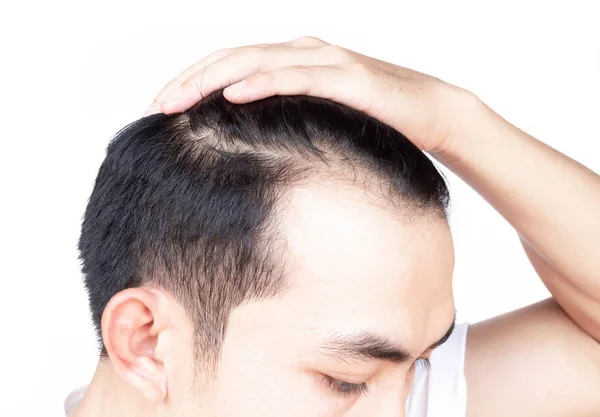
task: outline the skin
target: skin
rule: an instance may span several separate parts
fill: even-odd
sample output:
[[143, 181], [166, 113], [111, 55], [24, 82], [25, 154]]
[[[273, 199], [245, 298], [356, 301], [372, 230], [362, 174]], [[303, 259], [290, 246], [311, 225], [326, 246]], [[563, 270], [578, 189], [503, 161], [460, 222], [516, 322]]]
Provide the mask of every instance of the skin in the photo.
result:
[[[420, 218], [410, 225], [365, 201], [355, 187], [310, 187], [294, 191], [286, 216], [297, 269], [293, 288], [285, 298], [248, 304], [233, 311], [224, 349], [224, 358], [215, 384], [200, 385], [191, 380], [191, 328], [183, 310], [165, 294], [152, 288], [130, 289], [114, 297], [104, 313], [102, 325], [110, 360], [101, 363], [76, 415], [181, 415], [192, 410], [199, 415], [323, 416], [404, 415], [404, 402], [411, 383], [414, 358], [430, 355], [428, 347], [443, 335], [452, 319], [453, 308], [451, 284], [454, 255], [447, 223]], [[425, 74], [370, 58], [310, 36], [280, 44], [248, 46], [217, 51], [185, 70], [161, 91], [147, 113], [183, 111], [214, 90], [226, 86], [225, 97], [235, 103], [244, 103], [272, 95], [303, 94], [324, 97], [359, 109], [391, 125], [467, 182], [513, 226], [522, 247], [553, 298], [469, 327], [465, 363], [468, 391], [467, 416], [598, 416], [600, 410], [600, 259], [597, 255], [600, 232], [600, 176], [509, 123], [482, 102], [475, 94]], [[363, 329], [374, 330], [406, 348], [413, 359], [402, 365], [383, 360], [330, 362], [313, 357], [326, 331], [357, 331]], [[327, 375], [351, 383], [367, 383], [368, 395], [342, 396], [308, 375]], [[341, 249], [328, 252], [331, 243]]]

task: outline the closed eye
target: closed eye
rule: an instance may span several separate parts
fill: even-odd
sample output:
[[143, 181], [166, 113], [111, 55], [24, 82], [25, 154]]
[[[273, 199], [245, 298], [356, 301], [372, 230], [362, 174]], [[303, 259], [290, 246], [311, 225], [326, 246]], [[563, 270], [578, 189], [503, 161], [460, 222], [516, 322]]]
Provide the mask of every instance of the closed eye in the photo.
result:
[[356, 384], [346, 382], [324, 375], [323, 380], [328, 387], [334, 391], [340, 394], [346, 396], [367, 394], [368, 390], [366, 383]]

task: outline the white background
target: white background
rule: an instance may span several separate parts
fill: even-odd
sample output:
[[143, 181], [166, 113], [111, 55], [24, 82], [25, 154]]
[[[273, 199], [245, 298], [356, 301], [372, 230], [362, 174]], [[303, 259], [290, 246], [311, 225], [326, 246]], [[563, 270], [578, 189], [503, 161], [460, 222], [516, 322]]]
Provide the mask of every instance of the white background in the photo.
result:
[[[60, 415], [65, 394], [77, 385], [87, 383], [96, 365], [96, 346], [79, 269], [76, 246], [82, 216], [108, 141], [117, 130], [140, 116], [162, 86], [184, 68], [216, 49], [246, 44], [285, 41], [307, 34], [384, 60], [425, 72], [471, 90], [510, 122], [600, 173], [600, 12], [595, 1], [546, 2], [446, 2], [356, 1], [236, 2], [216, 1], [122, 2], [45, 2], [0, 6], [0, 93], [1, 264], [0, 339], [0, 416]], [[453, 199], [452, 225], [456, 248], [455, 295], [460, 320], [474, 322], [541, 300], [548, 295], [522, 250], [515, 232], [486, 202], [445, 168]]]

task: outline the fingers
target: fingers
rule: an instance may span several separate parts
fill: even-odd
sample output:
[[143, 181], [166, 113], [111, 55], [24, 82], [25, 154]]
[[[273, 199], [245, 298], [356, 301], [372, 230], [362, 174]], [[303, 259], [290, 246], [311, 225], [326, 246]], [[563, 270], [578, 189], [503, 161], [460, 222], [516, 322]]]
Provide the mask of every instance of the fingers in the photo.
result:
[[161, 105], [165, 98], [169, 97], [174, 90], [186, 80], [195, 73], [199, 71], [206, 66], [228, 55], [234, 51], [234, 48], [229, 48], [227, 49], [219, 50], [212, 53], [206, 57], [190, 66], [168, 83], [166, 84], [155, 98], [150, 106], [143, 115], [143, 117], [153, 114], [161, 112]]
[[391, 125], [394, 117], [398, 112], [394, 111], [387, 113], [382, 110], [386, 108], [398, 108], [411, 109], [403, 101], [403, 95], [396, 94], [385, 84], [380, 83], [375, 75], [368, 69], [357, 63], [357, 65], [295, 66], [280, 68], [267, 72], [258, 73], [224, 89], [224, 97], [229, 101], [240, 104], [254, 101], [276, 95], [304, 95], [325, 98], [366, 113]]
[[253, 75], [240, 82], [225, 88], [224, 95], [227, 100], [236, 103], [245, 103], [276, 95], [305, 95], [325, 98], [334, 100], [343, 104], [348, 104], [352, 99], [349, 87], [357, 84], [356, 78], [343, 68], [334, 65], [324, 66], [291, 66]]
[[[239, 49], [208, 65], [191, 76], [172, 93], [170, 98], [162, 103], [162, 110], [166, 113], [170, 113], [184, 111], [209, 94], [219, 89], [227, 87], [257, 73], [266, 72], [279, 68], [291, 66], [321, 66], [342, 64], [351, 58], [342, 48], [326, 44], [318, 48], [310, 47], [294, 47], [281, 44], [275, 47], [254, 47]], [[304, 44], [318, 44], [313, 40], [303, 40]]]
[[[150, 106], [143, 115], [144, 116], [161, 112], [161, 106], [164, 100], [170, 97], [177, 88], [187, 80], [191, 78], [194, 74], [198, 73], [207, 66], [236, 51], [243, 49], [262, 47], [260, 48], [285, 46], [297, 48], [315, 48], [329, 44], [318, 38], [310, 36], [302, 36], [291, 41], [278, 44], [269, 44], [251, 45], [235, 48], [229, 48], [216, 51], [199, 61], [190, 66], [163, 87]], [[202, 79], [203, 73], [195, 77]]]
[[212, 53], [203, 59], [192, 65], [185, 70], [165, 86], [157, 96], [156, 100], [160, 102], [166, 97], [178, 86], [186, 80], [192, 75], [208, 65], [228, 55], [234, 51], [234, 48], [230, 48], [221, 50]]

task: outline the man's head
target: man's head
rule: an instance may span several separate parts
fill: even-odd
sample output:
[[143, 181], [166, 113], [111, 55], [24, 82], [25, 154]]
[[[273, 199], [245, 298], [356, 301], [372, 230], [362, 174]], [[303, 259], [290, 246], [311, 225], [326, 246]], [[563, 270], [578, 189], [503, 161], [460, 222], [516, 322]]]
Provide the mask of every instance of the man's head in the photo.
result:
[[109, 146], [85, 214], [79, 246], [93, 318], [102, 343], [102, 351], [120, 377], [132, 385], [151, 406], [168, 410], [170, 416], [201, 409], [204, 416], [334, 416], [352, 407], [371, 414], [384, 404], [403, 409], [416, 359], [428, 356], [430, 347], [446, 334], [454, 315], [451, 280], [455, 256], [447, 220], [449, 197], [445, 182], [430, 160], [399, 132], [364, 114], [327, 100], [302, 96], [270, 98], [242, 105], [228, 103], [218, 90], [183, 114], [155, 115], [138, 120], [120, 131]]

